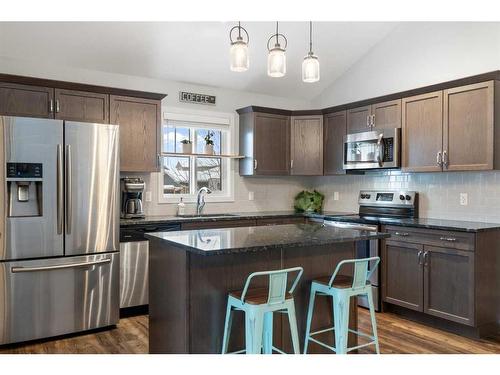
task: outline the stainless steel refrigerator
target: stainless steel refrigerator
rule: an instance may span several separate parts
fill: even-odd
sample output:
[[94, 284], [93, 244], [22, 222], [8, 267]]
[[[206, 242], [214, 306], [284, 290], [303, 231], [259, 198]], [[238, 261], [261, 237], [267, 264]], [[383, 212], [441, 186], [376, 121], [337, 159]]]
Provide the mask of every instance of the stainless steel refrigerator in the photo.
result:
[[59, 335], [117, 324], [119, 317], [119, 131], [116, 125], [85, 123], [55, 120], [13, 117], [0, 117], [0, 187], [0, 345]]

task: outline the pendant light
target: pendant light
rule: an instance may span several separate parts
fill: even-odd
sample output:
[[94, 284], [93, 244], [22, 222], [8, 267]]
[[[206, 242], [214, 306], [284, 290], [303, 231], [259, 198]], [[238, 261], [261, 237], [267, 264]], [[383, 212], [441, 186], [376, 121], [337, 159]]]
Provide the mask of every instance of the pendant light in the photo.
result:
[[313, 53], [312, 48], [312, 21], [310, 21], [310, 28], [309, 32], [310, 36], [309, 47], [309, 52], [304, 58], [302, 65], [302, 78], [303, 82], [311, 83], [319, 81], [320, 77], [320, 69], [318, 57]]
[[[286, 58], [285, 51], [287, 47], [287, 40], [284, 35], [279, 33], [278, 26], [278, 22], [276, 22], [276, 33], [271, 36], [268, 41], [267, 46], [269, 52], [268, 57], [267, 72], [270, 77], [281, 77], [285, 76], [286, 72]], [[274, 37], [275, 39], [275, 46], [271, 49], [269, 44]], [[282, 37], [284, 41], [284, 47], [282, 48], [279, 42], [279, 37]]]
[[[248, 33], [245, 28], [241, 27], [241, 23], [238, 21], [238, 25], [231, 28], [229, 36], [231, 41], [230, 54], [230, 67], [231, 71], [239, 72], [243, 72], [248, 70], [249, 66], [249, 60], [248, 49], [249, 37]], [[235, 29], [239, 30], [238, 31], [238, 35], [235, 41], [233, 41], [232, 34]], [[246, 35], [246, 42], [243, 38], [241, 33], [243, 30]]]

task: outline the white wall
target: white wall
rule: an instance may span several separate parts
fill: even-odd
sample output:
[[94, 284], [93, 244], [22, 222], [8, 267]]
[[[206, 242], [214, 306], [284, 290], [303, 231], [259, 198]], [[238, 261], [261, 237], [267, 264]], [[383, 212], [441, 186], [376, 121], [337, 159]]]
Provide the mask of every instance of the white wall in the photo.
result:
[[321, 108], [370, 98], [482, 73], [500, 69], [500, 23], [448, 23], [444, 22], [432, 23], [401, 23], [387, 37], [377, 44], [362, 58], [320, 95], [313, 99], [313, 106]]
[[[22, 61], [9, 59], [0, 57], [0, 72], [4, 73], [38, 77], [59, 80], [163, 93], [169, 94], [162, 102], [163, 112], [171, 107], [230, 112], [235, 113], [236, 127], [238, 129], [238, 118], [235, 109], [250, 105], [256, 105], [290, 109], [300, 109], [311, 108], [308, 101], [276, 97], [251, 93], [156, 79], [64, 67], [42, 62]], [[238, 175], [238, 161], [230, 161], [235, 183], [235, 201], [231, 203], [208, 203], [205, 209], [208, 212], [288, 210], [293, 209], [293, 197], [311, 183], [311, 179], [296, 177], [270, 178], [243, 178]], [[150, 174], [126, 174], [144, 177], [147, 185], [147, 190], [152, 192], [152, 202], [145, 204], [145, 209], [148, 215], [167, 215], [174, 214], [176, 210], [176, 204], [158, 204], [158, 173]], [[209, 106], [179, 103], [177, 93], [182, 90], [208, 94], [217, 96], [217, 106]], [[248, 201], [248, 191], [254, 191], [254, 200]], [[193, 204], [189, 204], [188, 209], [194, 210]]]

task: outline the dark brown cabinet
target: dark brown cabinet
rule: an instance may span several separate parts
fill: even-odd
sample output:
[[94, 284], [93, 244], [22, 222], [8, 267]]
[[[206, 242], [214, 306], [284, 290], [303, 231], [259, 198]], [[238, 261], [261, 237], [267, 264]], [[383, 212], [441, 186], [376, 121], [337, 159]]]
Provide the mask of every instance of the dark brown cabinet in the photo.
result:
[[290, 116], [276, 114], [253, 112], [240, 115], [240, 152], [245, 158], [240, 161], [240, 175], [250, 176], [253, 175], [290, 175]]
[[323, 136], [324, 140], [323, 150], [324, 160], [323, 164], [324, 168], [324, 175], [328, 175], [345, 174], [345, 170], [343, 168], [343, 139], [347, 132], [347, 119], [346, 111], [335, 112], [324, 116]]
[[316, 115], [314, 116], [295, 116], [291, 118], [291, 138], [290, 175], [323, 175], [323, 115]]
[[401, 127], [401, 99], [377, 103], [347, 110], [347, 128], [348, 134], [363, 132], [380, 129], [392, 129]]
[[28, 85], [9, 83], [0, 83], [0, 114], [8, 116], [33, 117], [44, 118], [54, 118], [55, 105], [54, 100], [54, 89], [49, 87], [34, 86]]
[[120, 162], [122, 171], [131, 172], [151, 172], [159, 170], [161, 111], [161, 102], [157, 100], [143, 99], [121, 96], [110, 95], [110, 123], [120, 125]]
[[55, 102], [54, 106], [55, 118], [64, 120], [88, 122], [101, 123], [109, 123], [109, 95], [104, 94], [73, 90], [55, 89]]
[[383, 249], [382, 259], [384, 260], [382, 269], [384, 284], [383, 282], [382, 297], [385, 302], [401, 306], [418, 311], [423, 311], [423, 265], [422, 260], [423, 250], [423, 246], [419, 244], [400, 242], [387, 240]]

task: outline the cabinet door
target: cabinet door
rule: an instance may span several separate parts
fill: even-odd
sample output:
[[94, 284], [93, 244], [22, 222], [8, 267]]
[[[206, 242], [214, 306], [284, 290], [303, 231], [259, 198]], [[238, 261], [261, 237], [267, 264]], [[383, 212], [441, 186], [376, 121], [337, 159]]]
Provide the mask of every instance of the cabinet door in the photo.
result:
[[445, 248], [429, 246], [425, 246], [424, 267], [424, 311], [425, 313], [468, 325], [474, 325], [474, 252]]
[[426, 171], [441, 171], [441, 166], [438, 162], [438, 153], [442, 153], [443, 120], [442, 91], [428, 93], [402, 99], [402, 170], [407, 171], [423, 172]]
[[89, 92], [70, 90], [55, 89], [55, 118], [58, 119], [83, 122], [104, 123], [109, 123], [109, 95]]
[[120, 125], [120, 157], [121, 171], [134, 172], [147, 172], [158, 171], [159, 167], [158, 156], [160, 148], [160, 120], [161, 102], [156, 100], [152, 100], [118, 96], [110, 96], [110, 123]]
[[255, 168], [255, 175], [289, 175], [290, 137], [290, 117], [286, 116], [260, 113], [255, 113], [254, 134]]
[[371, 111], [373, 118], [373, 130], [384, 129], [390, 129], [401, 128], [401, 99], [373, 104]]
[[291, 152], [290, 171], [292, 175], [323, 175], [323, 116], [302, 116], [298, 117], [292, 117], [291, 122]]
[[369, 131], [371, 130], [370, 125], [370, 121], [369, 117], [371, 114], [371, 106], [364, 106], [362, 107], [354, 108], [347, 111], [347, 133], [350, 134]]
[[324, 145], [323, 149], [324, 157], [324, 175], [346, 174], [343, 168], [343, 139], [347, 132], [346, 110], [335, 113], [329, 114], [324, 116]]
[[418, 311], [423, 311], [423, 278], [422, 261], [423, 245], [394, 241], [386, 241], [383, 248], [382, 287], [382, 297], [384, 302], [390, 303]]
[[445, 160], [444, 170], [493, 170], [494, 117], [494, 81], [490, 81], [482, 83], [475, 84], [444, 90], [444, 118], [443, 151]]
[[11, 116], [49, 118], [54, 118], [54, 88], [33, 86], [5, 83], [0, 83], [0, 115]]

